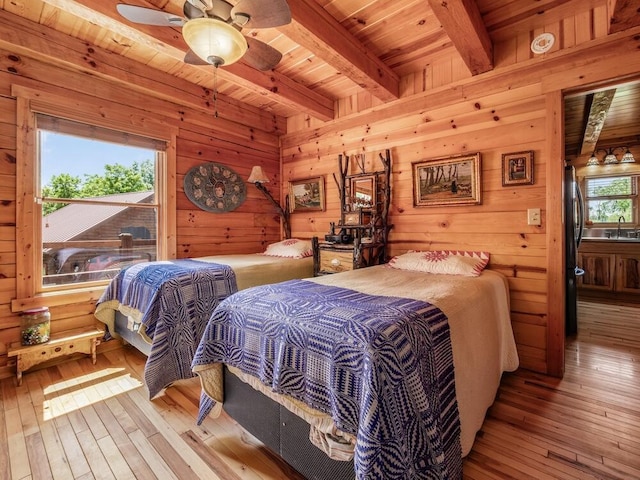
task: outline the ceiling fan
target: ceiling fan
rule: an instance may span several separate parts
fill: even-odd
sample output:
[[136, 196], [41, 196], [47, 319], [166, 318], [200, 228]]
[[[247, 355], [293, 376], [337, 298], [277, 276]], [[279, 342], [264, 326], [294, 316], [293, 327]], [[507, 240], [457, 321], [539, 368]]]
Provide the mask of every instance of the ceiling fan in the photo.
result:
[[291, 13], [286, 0], [241, 0], [234, 6], [223, 0], [185, 0], [183, 8], [183, 17], [159, 10], [126, 4], [118, 4], [117, 9], [120, 15], [131, 22], [149, 25], [173, 27], [182, 27], [183, 37], [190, 49], [184, 57], [185, 63], [197, 65], [212, 65], [216, 67], [229, 65], [241, 59], [249, 65], [261, 71], [271, 70], [280, 62], [282, 55], [279, 51], [264, 42], [241, 33], [243, 28], [260, 29], [285, 25], [291, 22]]

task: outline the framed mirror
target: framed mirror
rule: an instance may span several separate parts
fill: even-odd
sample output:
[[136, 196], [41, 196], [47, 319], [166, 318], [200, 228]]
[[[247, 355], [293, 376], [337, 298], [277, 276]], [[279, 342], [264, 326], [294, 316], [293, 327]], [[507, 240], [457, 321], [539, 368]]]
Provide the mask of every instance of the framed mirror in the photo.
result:
[[350, 205], [352, 211], [363, 209], [374, 209], [376, 202], [376, 179], [375, 175], [367, 175], [363, 176], [352, 177], [350, 185], [350, 198], [347, 203]]

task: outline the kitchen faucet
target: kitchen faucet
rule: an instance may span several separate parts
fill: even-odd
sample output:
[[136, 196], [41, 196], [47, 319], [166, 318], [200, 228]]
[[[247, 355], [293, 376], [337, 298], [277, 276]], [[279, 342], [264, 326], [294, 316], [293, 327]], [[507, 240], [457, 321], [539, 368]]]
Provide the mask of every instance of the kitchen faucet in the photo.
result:
[[621, 221], [624, 222], [626, 222], [626, 220], [624, 216], [620, 216], [618, 219], [617, 236], [617, 238], [620, 238], [621, 232]]

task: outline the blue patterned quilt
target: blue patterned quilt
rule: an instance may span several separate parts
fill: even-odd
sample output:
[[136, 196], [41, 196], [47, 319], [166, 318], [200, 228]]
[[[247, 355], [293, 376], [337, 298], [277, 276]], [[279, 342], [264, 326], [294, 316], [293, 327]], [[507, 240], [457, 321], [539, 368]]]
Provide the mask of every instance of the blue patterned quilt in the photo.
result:
[[[258, 378], [275, 392], [287, 394], [331, 416], [339, 429], [356, 436], [355, 469], [358, 480], [371, 479], [457, 479], [462, 477], [460, 430], [448, 320], [438, 308], [426, 302], [403, 298], [374, 296], [303, 280], [295, 280], [241, 291], [222, 302], [212, 315], [194, 358], [193, 367], [220, 362], [231, 365]], [[202, 394], [199, 421], [207, 415], [214, 401]]]
[[116, 310], [122, 306], [139, 311], [145, 335], [151, 339], [151, 350], [145, 366], [144, 377], [151, 399], [164, 388], [176, 380], [193, 377], [191, 362], [211, 314], [221, 301], [237, 291], [235, 274], [230, 266], [188, 259], [135, 264], [123, 270], [114, 278], [97, 303], [96, 312], [100, 309], [100, 304], [113, 301]]

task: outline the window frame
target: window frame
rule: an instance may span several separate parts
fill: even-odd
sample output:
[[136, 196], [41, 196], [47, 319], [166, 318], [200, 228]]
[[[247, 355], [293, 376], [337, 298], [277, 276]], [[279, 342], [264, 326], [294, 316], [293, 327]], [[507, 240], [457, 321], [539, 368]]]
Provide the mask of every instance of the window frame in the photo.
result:
[[[12, 85], [12, 95], [17, 98], [16, 139], [17, 160], [16, 170], [16, 299], [12, 300], [11, 307], [14, 312], [39, 306], [63, 305], [69, 303], [69, 296], [78, 302], [97, 300], [105, 287], [104, 283], [71, 287], [66, 286], [42, 288], [42, 278], [40, 261], [42, 242], [41, 225], [42, 209], [37, 200], [40, 178], [36, 120], [36, 114], [42, 114], [106, 128], [117, 131], [156, 139], [167, 143], [163, 162], [158, 162], [157, 168], [156, 189], [158, 207], [157, 244], [158, 260], [176, 258], [176, 146], [177, 129], [154, 119], [152, 114], [138, 110], [133, 107], [115, 104], [106, 104], [98, 99], [74, 92], [73, 98], [39, 91], [28, 87]], [[138, 124], [132, 124], [132, 119], [136, 119]]]
[[[624, 172], [608, 175], [597, 175], [587, 176], [583, 179], [582, 186], [584, 192], [585, 216], [585, 221], [591, 221], [596, 226], [608, 227], [613, 225], [617, 225], [617, 222], [594, 222], [589, 217], [589, 201], [624, 200], [631, 200], [631, 218], [625, 218], [624, 226], [634, 225], [638, 223], [638, 213], [640, 193], [640, 175], [636, 172]], [[588, 196], [588, 181], [604, 178], [620, 178], [623, 177], [631, 177], [632, 193], [628, 195], [614, 195], [594, 197]]]

